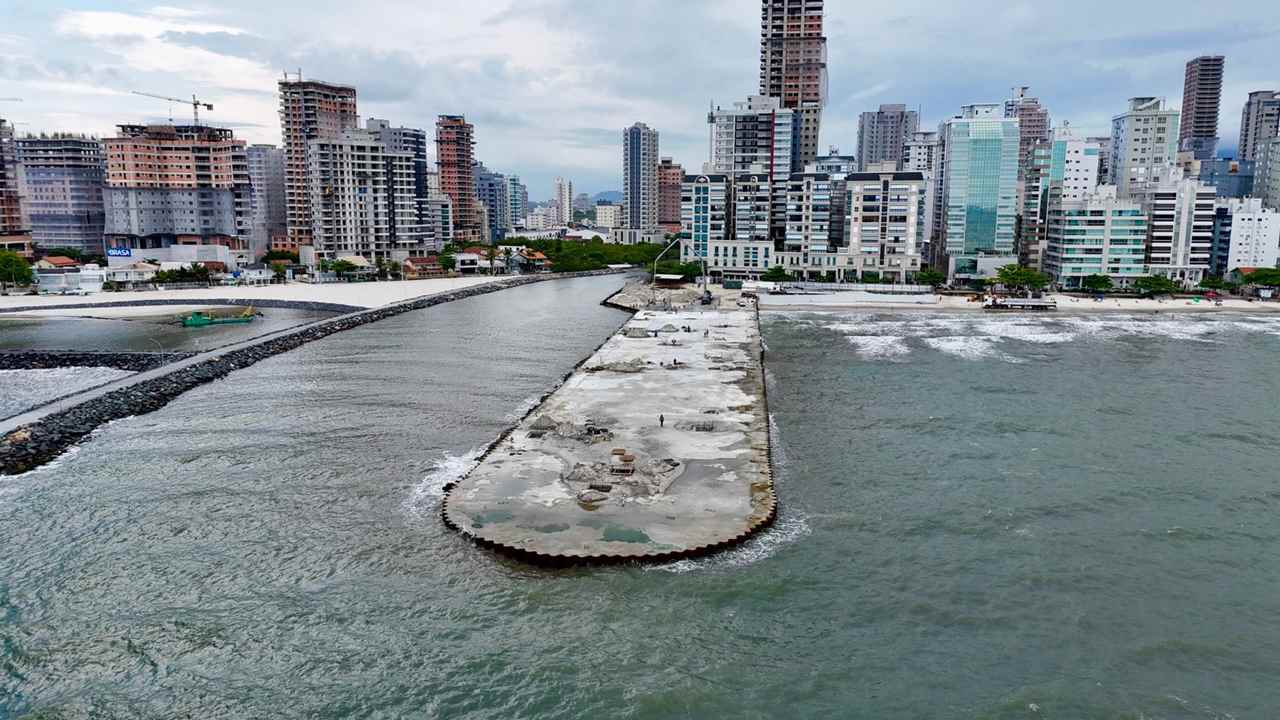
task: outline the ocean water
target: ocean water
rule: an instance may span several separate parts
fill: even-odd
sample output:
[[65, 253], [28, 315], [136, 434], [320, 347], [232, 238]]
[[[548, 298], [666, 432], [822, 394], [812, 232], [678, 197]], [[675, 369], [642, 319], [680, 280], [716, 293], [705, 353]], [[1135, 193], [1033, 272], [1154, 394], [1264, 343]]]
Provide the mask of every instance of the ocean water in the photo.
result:
[[910, 315], [765, 315], [764, 325], [781, 515], [775, 528], [728, 554], [663, 566], [544, 571], [488, 555], [442, 527], [437, 514], [443, 484], [463, 474], [491, 441], [626, 318], [596, 303], [622, 283], [615, 277], [536, 284], [427, 309], [336, 335], [194, 390], [157, 413], [112, 423], [55, 465], [0, 482], [0, 717], [618, 718], [1240, 718], [1269, 717], [1280, 703], [1279, 528], [1276, 327], [1267, 318], [1040, 318]]
[[52, 350], [165, 352], [170, 351], [202, 351], [294, 326], [334, 316], [329, 312], [274, 308], [259, 309], [263, 316], [248, 324], [220, 325], [201, 328], [183, 328], [178, 321], [180, 314], [159, 306], [148, 309], [156, 314], [129, 319], [109, 319], [82, 317], [48, 317], [0, 315], [0, 351], [29, 349]]
[[0, 370], [0, 418], [10, 417], [30, 408], [69, 394], [94, 387], [128, 376], [131, 372], [109, 367], [69, 367], [65, 368]]

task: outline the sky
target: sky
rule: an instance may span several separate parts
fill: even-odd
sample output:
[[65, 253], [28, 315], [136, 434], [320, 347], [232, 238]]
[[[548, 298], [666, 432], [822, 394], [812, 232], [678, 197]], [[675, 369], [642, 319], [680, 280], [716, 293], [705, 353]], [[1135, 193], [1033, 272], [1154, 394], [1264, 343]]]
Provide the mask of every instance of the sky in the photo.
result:
[[[132, 95], [134, 90], [179, 97], [195, 94], [216, 107], [201, 120], [228, 127], [249, 142], [279, 143], [276, 85], [284, 70], [357, 87], [360, 115], [431, 129], [438, 114], [464, 114], [476, 127], [477, 157], [493, 170], [522, 176], [535, 200], [550, 198], [553, 177], [565, 176], [581, 193], [621, 189], [621, 129], [639, 120], [660, 131], [660, 152], [696, 171], [707, 158], [707, 108], [743, 100], [758, 89], [759, 0], [366, 0], [239, 0], [150, 2], [75, 0], [0, 0], [0, 99], [0, 116], [16, 123], [18, 133], [64, 131], [110, 134], [115, 124], [190, 120], [190, 106]], [[1280, 89], [1280, 4], [1273, 0], [1230, 0], [1224, 3], [1175, 0], [1076, 0], [1070, 3], [916, 0], [827, 0], [830, 96], [822, 126], [822, 148], [834, 145], [851, 155], [856, 145], [858, 114], [884, 103], [904, 103], [922, 111], [922, 127], [932, 128], [964, 104], [1003, 101], [1012, 86], [1025, 85], [1049, 108], [1055, 126], [1065, 119], [1080, 132], [1105, 135], [1132, 95], [1162, 96], [1180, 106], [1184, 63], [1198, 54], [1227, 56], [1221, 118], [1222, 147], [1235, 148], [1243, 102], [1251, 90]]]

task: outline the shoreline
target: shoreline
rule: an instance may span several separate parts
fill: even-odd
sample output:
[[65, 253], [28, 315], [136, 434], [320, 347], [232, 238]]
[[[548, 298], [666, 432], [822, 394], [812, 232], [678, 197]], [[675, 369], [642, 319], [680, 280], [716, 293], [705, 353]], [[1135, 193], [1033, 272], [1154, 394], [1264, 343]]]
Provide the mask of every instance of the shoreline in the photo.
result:
[[[761, 312], [781, 311], [788, 312], [835, 312], [916, 311], [922, 313], [968, 312], [995, 315], [1025, 315], [1048, 316], [1067, 314], [1096, 314], [1119, 313], [1139, 314], [1182, 313], [1280, 313], [1280, 302], [1270, 301], [1251, 302], [1237, 298], [1223, 299], [1223, 306], [1218, 306], [1208, 299], [1197, 302], [1188, 299], [1156, 300], [1127, 297], [1121, 298], [1110, 297], [1102, 301], [1061, 295], [1046, 296], [1058, 302], [1057, 308], [1051, 311], [991, 312], [984, 310], [981, 304], [960, 296], [933, 295], [931, 302], [896, 302], [892, 300], [879, 301], [850, 297], [840, 303], [836, 293], [824, 295], [761, 295], [759, 307]], [[789, 302], [792, 298], [812, 298], [811, 301]]]

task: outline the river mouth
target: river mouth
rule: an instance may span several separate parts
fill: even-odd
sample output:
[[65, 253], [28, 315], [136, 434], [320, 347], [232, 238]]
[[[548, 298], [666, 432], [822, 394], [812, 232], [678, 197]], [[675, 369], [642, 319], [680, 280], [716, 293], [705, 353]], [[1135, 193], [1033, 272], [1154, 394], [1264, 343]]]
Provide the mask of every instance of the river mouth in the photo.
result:
[[[925, 331], [916, 315], [762, 316], [781, 512], [774, 527], [735, 551], [702, 560], [647, 568], [543, 570], [490, 555], [443, 527], [438, 514], [442, 486], [465, 472], [488, 444], [627, 318], [596, 303], [622, 284], [621, 277], [544, 283], [441, 305], [334, 335], [197, 388], [155, 413], [111, 423], [52, 466], [0, 481], [0, 717], [174, 716], [253, 718], [281, 714], [330, 718], [375, 705], [389, 716], [492, 718], [872, 716], [879, 717], [1267, 717], [1274, 704], [1277, 563], [1274, 406], [1278, 336], [1217, 325], [1081, 330], [1070, 342], [988, 341], [1021, 363], [930, 347], [923, 339], [1071, 332], [1054, 326], [983, 328], [958, 322]], [[847, 338], [901, 336], [908, 358], [863, 349]]]

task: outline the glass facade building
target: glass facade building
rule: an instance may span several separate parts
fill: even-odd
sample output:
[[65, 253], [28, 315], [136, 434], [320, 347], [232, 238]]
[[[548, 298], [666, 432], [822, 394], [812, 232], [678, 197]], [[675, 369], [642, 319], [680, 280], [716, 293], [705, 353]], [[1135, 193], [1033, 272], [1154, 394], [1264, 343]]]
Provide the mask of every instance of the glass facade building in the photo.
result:
[[977, 260], [978, 256], [1008, 256], [1013, 261], [1018, 199], [1018, 179], [1020, 138], [1019, 121], [1015, 118], [1005, 118], [1000, 105], [976, 105], [965, 107], [961, 115], [943, 123], [946, 137], [943, 165], [943, 215], [945, 252], [950, 258], [951, 276], [966, 279], [982, 276]]

